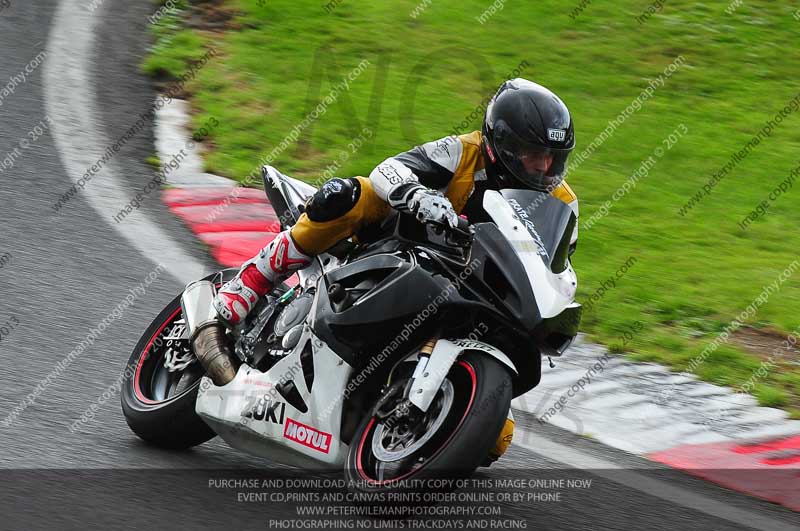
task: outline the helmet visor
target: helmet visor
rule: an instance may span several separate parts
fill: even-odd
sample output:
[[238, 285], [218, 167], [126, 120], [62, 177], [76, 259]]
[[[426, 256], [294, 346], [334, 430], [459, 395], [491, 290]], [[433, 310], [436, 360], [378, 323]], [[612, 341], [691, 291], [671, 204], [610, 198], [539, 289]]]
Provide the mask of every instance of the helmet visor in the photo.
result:
[[527, 188], [542, 192], [550, 192], [560, 184], [563, 179], [566, 164], [571, 148], [567, 149], [552, 148], [523, 140], [507, 127], [498, 126], [495, 135], [495, 143], [499, 158], [513, 176]]

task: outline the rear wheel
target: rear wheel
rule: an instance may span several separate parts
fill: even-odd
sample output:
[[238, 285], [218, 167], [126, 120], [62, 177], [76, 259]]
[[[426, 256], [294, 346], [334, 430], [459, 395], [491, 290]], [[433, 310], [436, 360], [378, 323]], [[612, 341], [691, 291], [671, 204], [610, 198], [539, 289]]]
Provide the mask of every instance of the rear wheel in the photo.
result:
[[188, 338], [183, 338], [185, 327], [181, 309], [181, 296], [178, 296], [161, 312], [147, 329], [135, 347], [128, 363], [121, 392], [122, 409], [129, 427], [142, 439], [157, 446], [174, 449], [184, 449], [201, 444], [213, 438], [215, 434], [195, 412], [195, 405], [201, 379], [205, 372], [191, 351]]
[[[409, 407], [403, 396], [406, 380], [397, 381], [384, 395], [379, 409], [363, 420], [353, 437], [346, 463], [345, 472], [351, 489], [366, 492], [402, 489], [411, 480], [423, 480], [445, 477], [463, 477], [472, 473], [484, 460], [495, 443], [505, 422], [511, 399], [511, 379], [507, 370], [496, 360], [483, 354], [467, 353], [454, 364], [427, 412], [420, 412], [413, 406]], [[395, 415], [386, 415], [393, 410]]]

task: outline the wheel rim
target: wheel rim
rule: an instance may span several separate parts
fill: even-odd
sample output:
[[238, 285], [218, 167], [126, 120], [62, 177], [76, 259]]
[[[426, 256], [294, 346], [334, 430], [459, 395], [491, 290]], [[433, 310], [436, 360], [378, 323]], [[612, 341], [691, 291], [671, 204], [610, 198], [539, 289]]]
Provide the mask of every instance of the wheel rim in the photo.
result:
[[393, 423], [394, 418], [390, 418], [386, 423], [377, 423], [372, 438], [372, 452], [377, 459], [385, 463], [396, 462], [406, 458], [418, 451], [431, 439], [444, 422], [452, 406], [454, 397], [454, 391], [452, 383], [446, 379], [441, 389], [437, 394], [428, 411], [421, 419], [405, 419]]
[[[477, 377], [473, 366], [466, 361], [460, 360], [453, 366], [459, 370], [451, 372], [446, 379], [454, 390], [454, 396], [443, 421], [437, 425], [429, 424], [433, 431], [429, 437], [408, 456], [402, 459], [393, 461], [383, 461], [375, 455], [374, 439], [376, 434], [381, 435], [381, 431], [376, 429], [380, 421], [373, 415], [359, 440], [356, 461], [356, 469], [362, 479], [376, 486], [384, 486], [404, 480], [420, 472], [444, 450], [458, 432], [471, 411], [477, 389]], [[441, 401], [438, 396], [444, 393], [440, 390], [434, 402]]]
[[182, 325], [182, 314], [181, 309], [179, 305], [161, 324], [141, 351], [134, 377], [134, 391], [137, 399], [143, 403], [151, 405], [162, 403], [172, 400], [187, 392], [200, 380], [204, 372], [196, 360], [179, 370], [170, 370], [164, 364], [168, 356], [174, 360], [176, 352], [186, 353], [188, 346], [188, 339], [174, 339], [178, 327]]

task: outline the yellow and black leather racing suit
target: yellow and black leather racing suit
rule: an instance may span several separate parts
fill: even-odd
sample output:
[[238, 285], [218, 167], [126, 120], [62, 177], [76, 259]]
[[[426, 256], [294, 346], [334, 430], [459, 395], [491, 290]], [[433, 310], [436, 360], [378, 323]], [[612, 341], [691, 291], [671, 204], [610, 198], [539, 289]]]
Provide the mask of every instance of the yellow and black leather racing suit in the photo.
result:
[[[300, 249], [308, 255], [315, 255], [325, 251], [343, 239], [354, 235], [366, 227], [383, 220], [390, 212], [388, 197], [393, 187], [416, 180], [426, 187], [439, 190], [449, 199], [457, 213], [465, 215], [473, 223], [490, 219], [482, 207], [483, 193], [488, 189], [497, 189], [487, 178], [481, 144], [481, 131], [475, 131], [464, 135], [448, 137], [421, 145], [382, 162], [367, 178], [331, 179], [307, 202], [305, 212], [291, 230], [291, 237]], [[565, 181], [550, 193], [570, 206], [578, 216], [578, 198]], [[577, 241], [577, 229], [571, 243]]]

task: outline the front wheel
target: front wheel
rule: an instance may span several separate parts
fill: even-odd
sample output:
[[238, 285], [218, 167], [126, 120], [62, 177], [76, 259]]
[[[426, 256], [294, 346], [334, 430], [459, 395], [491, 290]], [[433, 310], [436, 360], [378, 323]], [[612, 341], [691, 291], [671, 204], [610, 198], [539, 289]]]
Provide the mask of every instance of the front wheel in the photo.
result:
[[411, 480], [425, 480], [444, 477], [465, 477], [481, 465], [495, 444], [505, 421], [512, 397], [511, 377], [507, 369], [494, 359], [484, 354], [470, 352], [455, 361], [427, 413], [411, 411], [399, 420], [395, 417], [387, 417], [384, 412], [397, 408], [405, 408], [403, 396], [404, 382], [396, 382], [381, 399], [381, 407], [363, 420], [354, 435], [348, 454], [345, 468], [346, 478], [352, 489], [364, 492], [376, 492], [404, 487]]
[[127, 366], [121, 392], [122, 409], [129, 427], [143, 440], [160, 447], [174, 449], [184, 449], [201, 444], [213, 438], [215, 434], [195, 412], [196, 399], [204, 370], [191, 352], [188, 338], [183, 338], [185, 325], [181, 308], [180, 294], [161, 312], [147, 329], [135, 347]]

